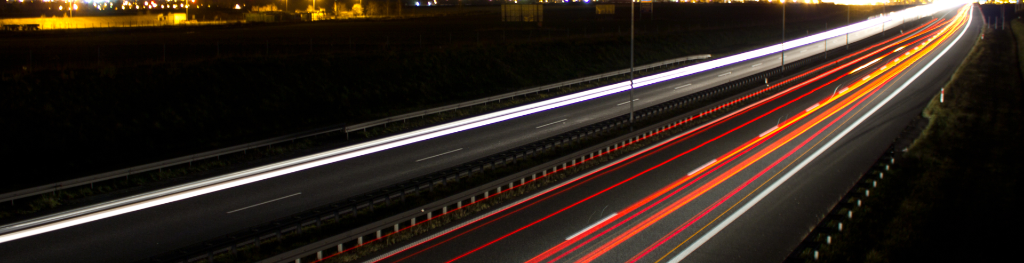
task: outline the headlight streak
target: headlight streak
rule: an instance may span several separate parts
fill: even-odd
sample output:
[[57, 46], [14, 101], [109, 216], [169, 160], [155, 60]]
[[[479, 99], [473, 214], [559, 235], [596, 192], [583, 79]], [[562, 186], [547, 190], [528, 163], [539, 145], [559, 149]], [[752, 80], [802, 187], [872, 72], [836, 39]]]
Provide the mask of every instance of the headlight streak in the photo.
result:
[[[761, 100], [736, 111], [702, 125], [701, 125], [679, 135], [649, 148], [655, 150], [637, 158], [632, 157], [645, 152], [641, 152], [627, 157], [612, 164], [604, 166], [604, 167], [581, 176], [580, 178], [584, 177], [596, 177], [620, 168], [616, 167], [611, 170], [603, 170], [609, 167], [623, 163], [619, 167], [627, 165], [652, 154], [659, 152], [669, 146], [677, 144], [691, 137], [701, 133], [707, 130], [750, 110], [773, 100], [798, 88], [802, 87], [806, 83], [800, 84]], [[406, 259], [414, 255], [434, 247], [464, 234], [463, 233], [443, 241], [398, 260], [401, 261]], [[422, 240], [414, 245], [409, 245], [405, 248], [401, 249], [397, 252], [391, 253], [386, 256], [380, 257], [376, 259], [377, 261], [382, 260], [394, 254], [405, 250], [426, 242], [430, 240]], [[775, 84], [770, 87], [751, 95], [745, 96], [741, 99], [747, 99], [764, 91], [773, 89], [788, 82], [789, 80]], [[791, 77], [791, 79], [796, 79], [825, 67], [829, 65], [824, 65], [817, 68], [797, 76]], [[671, 126], [672, 128], [704, 115], [702, 114], [685, 120], [677, 124]], [[574, 184], [563, 190], [553, 194], [550, 196], [555, 196], [566, 190], [576, 187], [579, 184]], [[856, 55], [865, 51], [866, 49], [846, 56], [838, 60], [843, 60]], [[495, 219], [469, 230], [466, 232], [472, 231], [497, 220]], [[873, 48], [891, 41], [890, 39], [881, 43], [875, 44], [870, 48]], [[469, 223], [480, 221], [488, 216], [482, 216]], [[377, 241], [380, 239], [375, 239], [365, 243], [363, 245]], [[323, 259], [331, 258], [339, 253], [335, 254], [329, 255]], [[344, 252], [346, 252], [359, 247], [347, 248]], [[417, 224], [422, 224], [427, 222], [430, 220], [418, 222]], [[586, 182], [592, 179], [588, 179], [578, 183], [581, 184]], [[514, 213], [523, 209], [521, 208], [509, 213]], [[851, 64], [861, 60], [860, 59], [848, 63]], [[547, 199], [546, 197], [536, 202], [540, 202]], [[599, 155], [593, 158], [598, 158], [604, 154]], [[559, 187], [556, 187], [550, 190], [556, 190]], [[525, 206], [528, 207], [534, 204], [530, 204]], [[598, 174], [597, 176], [592, 176], [592, 174]], [[621, 162], [629, 160], [628, 162], [624, 163]], [[624, 146], [620, 146], [619, 148], [626, 147]], [[511, 189], [503, 191], [503, 192], [511, 190]], [[479, 200], [476, 202], [480, 202], [483, 200]], [[505, 216], [500, 217], [498, 219], [505, 217]], [[385, 238], [387, 235], [381, 237]], [[542, 177], [538, 177], [539, 180]]]
[[[646, 153], [641, 152], [622, 159], [614, 163], [605, 166], [580, 177], [591, 177], [586, 180], [550, 195], [535, 202], [518, 209], [508, 214], [482, 224], [456, 236], [447, 239], [429, 247], [397, 260], [396, 262], [402, 261], [414, 255], [422, 252], [474, 230], [512, 214], [532, 205], [564, 192], [594, 178], [598, 177], [609, 172], [615, 171], [623, 166], [628, 165], [645, 157], [663, 150], [668, 147], [682, 142], [707, 130], [748, 111], [769, 102], [803, 86], [803, 84], [795, 86], [766, 98], [720, 118], [694, 128], [675, 137], [660, 143], [647, 149], [654, 150]], [[798, 78], [808, 74], [806, 73], [790, 78], [793, 79]], [[768, 89], [774, 88], [785, 83], [779, 83], [772, 86]], [[862, 51], [846, 56], [849, 57], [861, 53]], [[609, 167], [614, 167], [610, 170], [603, 170]], [[644, 155], [637, 158], [631, 156]], [[817, 70], [826, 66], [820, 66]], [[355, 248], [350, 248], [345, 250], [347, 251]], [[708, 141], [701, 145], [712, 142]], [[627, 181], [636, 177], [636, 176], [626, 180]], [[387, 257], [376, 259], [381, 260]], [[417, 224], [426, 223], [424, 221]], [[479, 221], [484, 218], [478, 218]], [[728, 132], [736, 130], [737, 128]], [[883, 44], [883, 43], [874, 46]]]
[[[683, 141], [686, 139], [696, 135], [697, 133], [702, 132], [706, 130], [711, 127], [715, 126], [721, 123], [721, 121], [731, 119], [739, 114], [746, 112], [755, 107], [760, 106], [792, 91], [802, 87], [818, 78], [814, 78], [816, 79], [809, 80], [774, 95], [761, 101], [741, 109], [715, 121], [713, 125], [703, 129], [690, 135], [688, 135], [684, 138], [680, 136], [666, 141], [661, 144], [672, 142], [668, 146], [674, 145]], [[591, 196], [562, 209], [540, 220], [534, 222], [529, 225], [516, 230], [511, 233], [505, 235], [485, 244], [484, 245], [465, 253], [453, 259], [448, 261], [449, 262], [457, 260], [476, 251], [496, 242], [504, 238], [529, 227], [546, 219], [567, 209], [579, 204], [583, 201], [587, 200], [600, 194], [600, 193]], [[746, 123], [712, 139], [682, 154], [676, 156], [675, 158], [680, 157], [691, 151], [701, 147], [738, 129], [754, 121], [755, 120], [751, 120]], [[620, 185], [626, 181], [633, 179], [644, 173], [644, 172], [633, 176], [614, 186], [601, 191], [601, 193], [611, 189]], [[851, 64], [855, 63], [861, 59], [859, 59], [848, 63], [840, 68], [847, 66]], [[865, 51], [860, 51], [853, 54], [846, 56], [848, 57], [856, 55]], [[435, 245], [415, 253], [416, 254], [431, 248], [437, 245], [436, 243]], [[655, 151], [656, 152], [663, 150], [665, 146], [658, 146], [663, 148], [660, 148]], [[759, 118], [763, 117], [771, 113], [770, 112], [758, 117]], [[406, 257], [398, 260], [401, 261], [410, 257], [411, 255]], [[669, 160], [662, 163], [661, 165], [666, 164], [672, 160]], [[597, 226], [598, 228], [607, 223], [602, 223]], [[446, 240], [441, 242], [445, 242], [454, 238], [454, 237]], [[885, 42], [874, 45], [877, 46], [883, 44]], [[786, 105], [793, 102], [794, 101], [786, 102]], [[773, 86], [783, 85], [781, 83]], [[624, 165], [634, 162], [634, 160]], [[491, 221], [484, 224], [487, 224], [496, 220]], [[827, 66], [829, 65], [824, 65], [819, 68]], [[651, 170], [657, 167], [655, 167], [648, 169]], [[807, 95], [807, 94], [801, 96], [801, 98]], [[804, 74], [801, 75], [796, 77], [804, 76]], [[480, 226], [473, 228], [476, 229], [480, 227]], [[778, 108], [774, 109], [777, 110]], [[650, 153], [653, 154], [654, 152]]]
[[[450, 123], [401, 134], [364, 143], [242, 171], [182, 186], [173, 187], [71, 211], [52, 217], [24, 221], [1, 227], [0, 231], [8, 232], [0, 235], [0, 243], [60, 229], [190, 198], [303, 170], [394, 148], [487, 125], [608, 95], [624, 91], [629, 89], [628, 81], [553, 99]], [[784, 45], [787, 50], [876, 26], [902, 17], [925, 16], [947, 8], [948, 4], [934, 4], [906, 9], [890, 16], [873, 19], [796, 40], [715, 60], [639, 79], [634, 82], [634, 89], [670, 79], [686, 76], [779, 52]]]
[[[825, 73], [820, 76], [801, 84], [800, 86], [805, 85], [817, 80], [826, 75], [834, 73], [840, 70], [845, 67], [849, 66], [867, 57], [875, 54], [882, 51], [882, 50], [886, 49], [890, 46], [904, 42], [905, 41], [899, 41], [886, 47], [879, 49], [874, 52], [869, 53], [869, 54], [854, 61], [852, 61], [842, 66]], [[538, 262], [558, 251], [564, 248], [573, 242], [563, 242], [555, 247], [530, 260], [529, 262]], [[775, 109], [776, 110], [802, 98], [816, 91], [822, 87], [826, 86], [839, 79], [838, 78], [826, 84], [792, 101]], [[671, 187], [675, 187], [679, 185], [678, 183], [675, 183], [656, 193], [655, 195], [661, 195]], [[631, 206], [631, 207], [624, 210], [619, 213], [621, 215], [627, 214], [633, 210], [635, 206]], [[591, 230], [590, 233], [585, 233], [580, 236], [585, 236], [603, 227], [602, 225]], [[648, 202], [651, 198], [646, 198], [637, 204]], [[769, 114], [775, 110], [766, 113], [762, 116], [757, 118], [758, 119]], [[791, 123], [796, 119], [787, 120], [787, 123]], [[719, 165], [724, 165], [723, 163]], [[581, 238], [577, 240], [582, 240]], [[862, 51], [857, 53], [864, 52]], [[893, 40], [889, 40], [888, 42]], [[880, 45], [885, 43], [881, 43]], [[757, 119], [751, 120], [753, 121]], [[565, 254], [561, 255], [564, 256]]]
[[[770, 97], [762, 101], [746, 107], [742, 109], [728, 115], [705, 125], [713, 124], [712, 126], [718, 125], [719, 121], [724, 120], [730, 119], [735, 116], [733, 115], [736, 114], [741, 113], [746, 111], [753, 106], [759, 106], [759, 105], [771, 100], [791, 91], [804, 85], [814, 80], [810, 80], [798, 85], [797, 85], [793, 87]], [[865, 52], [865, 51], [887, 43], [893, 40], [894, 39], [890, 39], [877, 44], [873, 45], [867, 49], [862, 50], [845, 56], [844, 57], [837, 60], [837, 61], [841, 61], [853, 56], [855, 56], [858, 54]], [[815, 71], [823, 67], [827, 66], [828, 65], [823, 65], [818, 68], [802, 74], [792, 78], [797, 78], [807, 74]], [[857, 62], [863, 59], [864, 58], [861, 58], [850, 62], [846, 64], [839, 68], [845, 67], [849, 65]], [[387, 256], [378, 258], [377, 260], [381, 260], [394, 254], [395, 253], [391, 253]], [[750, 96], [757, 95], [755, 94], [754, 94], [743, 97], [743, 99], [749, 98]], [[428, 240], [424, 240], [416, 244], [422, 244], [422, 243], [427, 241]], [[404, 250], [412, 247], [414, 245], [411, 245], [406, 248], [400, 250]], [[776, 86], [784, 84], [782, 83], [778, 83], [780, 84], [773, 85], [772, 88]], [[440, 242], [446, 242], [449, 240], [453, 239], [454, 237]], [[413, 255], [411, 255], [399, 260], [400, 261], [412, 256]], [[414, 255], [424, 251], [427, 249], [414, 253]], [[480, 227], [476, 227], [475, 228], [466, 231], [471, 231]], [[356, 248], [354, 247], [352, 248], [346, 249], [346, 251]], [[428, 221], [424, 221], [419, 223], [417, 224], [421, 224], [426, 222]], [[438, 245], [439, 244], [434, 244], [436, 245], [431, 246], [431, 248]], [[327, 256], [330, 257], [338, 254], [335, 254]], [[671, 144], [675, 145], [674, 144], [680, 142], [678, 141]], [[874, 52], [870, 53], [872, 54], [877, 53], [878, 51]], [[378, 240], [376, 238], [375, 240], [371, 240], [371, 242]], [[924, 25], [918, 27], [918, 29], [924, 26]], [[484, 219], [482, 218], [478, 218], [477, 220]], [[661, 149], [654, 151], [656, 152], [661, 150]], [[668, 140], [670, 141], [675, 140], [677, 139], [671, 139], [673, 140]], [[457, 235], [461, 237], [462, 234]], [[762, 92], [757, 92], [757, 94], [761, 93]], [[486, 223], [483, 224], [489, 224], [490, 222]], [[703, 117], [703, 114], [699, 115]], [[575, 185], [571, 187], [569, 188], [575, 187]], [[889, 46], [893, 45], [894, 44], [890, 44]], [[629, 164], [627, 163], [628, 164], [623, 164], [625, 165]], [[494, 220], [490, 221], [493, 222]], [[727, 117], [729, 118], [724, 118]], [[703, 127], [705, 126], [700, 126]], [[633, 161], [629, 162], [630, 163]]]
[[876, 44], [876, 46], [877, 46], [877, 45]]

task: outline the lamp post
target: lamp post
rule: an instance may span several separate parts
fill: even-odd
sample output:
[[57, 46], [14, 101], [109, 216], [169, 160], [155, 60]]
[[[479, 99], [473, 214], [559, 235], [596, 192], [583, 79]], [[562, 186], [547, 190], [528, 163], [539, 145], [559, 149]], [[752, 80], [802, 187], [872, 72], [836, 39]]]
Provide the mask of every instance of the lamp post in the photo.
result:
[[637, 0], [631, 0], [631, 15], [630, 38], [630, 88], [629, 93], [630, 115], [629, 122], [630, 120], [630, 128], [631, 132], [634, 128], [633, 126], [634, 118], [633, 80], [634, 62], [634, 21], [635, 11], [634, 7]]

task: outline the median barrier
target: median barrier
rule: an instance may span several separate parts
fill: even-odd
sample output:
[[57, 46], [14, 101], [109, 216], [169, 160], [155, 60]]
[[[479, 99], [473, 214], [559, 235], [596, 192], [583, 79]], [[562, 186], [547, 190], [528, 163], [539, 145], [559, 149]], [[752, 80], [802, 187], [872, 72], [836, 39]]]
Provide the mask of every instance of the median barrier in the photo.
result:
[[[615, 139], [604, 145], [593, 146], [567, 156], [477, 187], [457, 195], [433, 202], [420, 210], [407, 211], [376, 223], [321, 240], [260, 262], [294, 262], [304, 257], [310, 258], [315, 254], [317, 259], [322, 258], [325, 253], [347, 251], [372, 242], [379, 242], [390, 235], [458, 210], [462, 208], [494, 197], [498, 194], [508, 191], [603, 156], [674, 128], [679, 125], [690, 122], [714, 112], [726, 109], [723, 105], [731, 105], [741, 100], [756, 99], [755, 95], [790, 83], [797, 80], [793, 80], [746, 94], [736, 95], [733, 100], [720, 105], [706, 106], [693, 111], [701, 113], [688, 117], [664, 122]], [[614, 127], [628, 125], [627, 116], [617, 118], [559, 135], [500, 154], [496, 154], [497, 158], [482, 158], [489, 161], [476, 161], [469, 165], [458, 166], [457, 170], [463, 170], [459, 174], [471, 175], [489, 164], [497, 167], [497, 159], [505, 160], [505, 156], [528, 157], [551, 150], [558, 146], [591, 136]], [[669, 108], [687, 106], [697, 94], [688, 96], [640, 110], [637, 119], [651, 116], [655, 113], [664, 112]], [[368, 202], [364, 200], [359, 202], [369, 206], [384, 201]], [[368, 233], [375, 238], [369, 241], [361, 239]], [[419, 187], [414, 190], [400, 192], [404, 194], [426, 188]], [[728, 82], [720, 87], [738, 86]], [[741, 79], [737, 83], [751, 82], [751, 80]], [[751, 76], [760, 80], [764, 75]], [[810, 78], [805, 74], [797, 79]], [[422, 220], [415, 216], [425, 214]], [[400, 231], [394, 231], [397, 224]], [[378, 231], [383, 234], [378, 237]], [[428, 181], [435, 182], [434, 178]], [[441, 183], [429, 183], [433, 185]]]
[[[12, 202], [18, 199], [54, 192], [65, 189], [123, 177], [127, 178], [132, 175], [208, 159], [218, 158], [221, 156], [292, 141], [334, 132], [343, 132], [348, 133], [394, 122], [403, 121], [428, 115], [494, 102], [563, 87], [629, 73], [627, 69], [541, 86], [475, 100], [464, 102], [398, 115], [382, 119], [351, 125], [344, 124], [331, 126], [257, 141], [155, 162], [78, 178], [0, 194], [0, 202]], [[685, 62], [710, 58], [709, 54], [689, 56], [645, 65], [636, 68], [658, 68], [677, 64]]]

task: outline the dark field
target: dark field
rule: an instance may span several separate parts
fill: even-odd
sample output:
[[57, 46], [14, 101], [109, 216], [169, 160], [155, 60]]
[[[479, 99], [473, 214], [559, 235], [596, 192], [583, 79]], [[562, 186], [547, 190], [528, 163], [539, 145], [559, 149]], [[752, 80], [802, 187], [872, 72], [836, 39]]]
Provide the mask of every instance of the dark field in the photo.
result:
[[[3, 75], [0, 99], [0, 129], [8, 138], [3, 157], [20, 167], [6, 174], [3, 192], [298, 131], [343, 123], [356, 123], [410, 111], [628, 67], [628, 4], [617, 7], [616, 15], [598, 16], [590, 5], [545, 5], [543, 26], [532, 23], [501, 23], [497, 6], [465, 7], [457, 14], [425, 18], [364, 21], [339, 21], [210, 27], [35, 32], [30, 34], [0, 34], [0, 71]], [[708, 53], [719, 56], [779, 42], [781, 35], [781, 6], [756, 4], [656, 4], [653, 21], [647, 13], [637, 24], [637, 65], [683, 56]], [[846, 24], [846, 7], [827, 5], [788, 5], [787, 10], [787, 39]], [[855, 23], [882, 10], [854, 7], [850, 19]], [[444, 7], [423, 12], [445, 13]]]

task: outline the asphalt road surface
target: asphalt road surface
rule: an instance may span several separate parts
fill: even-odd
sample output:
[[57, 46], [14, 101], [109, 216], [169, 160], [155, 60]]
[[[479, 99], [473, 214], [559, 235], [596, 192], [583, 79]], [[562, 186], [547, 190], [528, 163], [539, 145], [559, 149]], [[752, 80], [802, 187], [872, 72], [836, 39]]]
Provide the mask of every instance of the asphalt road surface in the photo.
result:
[[[857, 62], [818, 79], [709, 128], [691, 131], [667, 143], [653, 146], [632, 160], [590, 172], [582, 179], [486, 218], [434, 239], [408, 241], [380, 261], [387, 262], [537, 262], [546, 261], [653, 262], [778, 262], [785, 259], [882, 153], [909, 121], [915, 117], [946, 83], [974, 45], [982, 24], [980, 13], [975, 9], [969, 25], [965, 8], [962, 27], [953, 26], [943, 37], [941, 28], [911, 32], [895, 39], [892, 46], [881, 45], [854, 56]], [[924, 47], [913, 56], [893, 60], [925, 42], [936, 44]], [[955, 21], [956, 10], [944, 15], [931, 25], [943, 25], [942, 21]], [[949, 50], [923, 71], [947, 46]], [[956, 45], [950, 44], [963, 32]], [[767, 133], [781, 121], [781, 126]]]
[[[306, 209], [341, 200], [426, 174], [620, 115], [628, 113], [628, 93], [621, 93], [595, 99], [397, 148], [371, 154], [147, 209], [20, 239], [0, 244], [0, 254], [5, 262], [122, 262], [135, 261], [302, 211]], [[670, 100], [771, 68], [780, 63], [778, 55], [769, 55], [691, 76], [665, 81], [637, 89], [633, 95], [638, 109]], [[787, 51], [785, 62], [789, 63], [819, 53], [826, 46], [818, 43]], [[692, 163], [706, 162], [716, 151], [690, 155], [705, 157], [691, 159], [679, 169], [693, 169]], [[737, 134], [759, 133], [768, 126], [767, 121], [756, 123], [757, 128], [739, 130]], [[845, 36], [829, 40], [828, 49], [840, 48]], [[572, 222], [564, 231], [575, 231], [587, 222]], [[730, 148], [729, 144], [716, 145], [705, 150]], [[574, 212], [574, 217], [581, 217], [578, 213], [588, 214], [594, 208]], [[943, 63], [943, 67], [955, 67], [958, 61]], [[877, 153], [864, 150], [863, 156], [871, 156]], [[716, 130], [704, 134], [713, 134], [722, 131]]]

